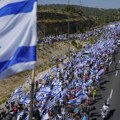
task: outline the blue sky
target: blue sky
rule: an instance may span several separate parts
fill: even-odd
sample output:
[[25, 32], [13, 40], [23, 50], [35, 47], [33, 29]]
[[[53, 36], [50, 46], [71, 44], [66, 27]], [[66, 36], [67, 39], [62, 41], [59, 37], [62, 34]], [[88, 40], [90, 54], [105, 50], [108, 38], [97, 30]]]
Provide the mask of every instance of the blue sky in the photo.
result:
[[[82, 1], [82, 5], [85, 6], [93, 7], [104, 8], [120, 8], [120, 0], [70, 0], [70, 4], [72, 4], [79, 5], [80, 3], [80, 1]], [[39, 3], [44, 4], [67, 4], [68, 0], [38, 0]]]

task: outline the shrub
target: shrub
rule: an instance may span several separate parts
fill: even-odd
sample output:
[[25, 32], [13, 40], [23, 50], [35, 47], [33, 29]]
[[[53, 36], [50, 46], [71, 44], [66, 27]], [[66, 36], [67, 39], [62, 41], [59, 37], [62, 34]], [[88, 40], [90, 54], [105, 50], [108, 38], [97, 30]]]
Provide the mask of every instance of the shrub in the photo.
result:
[[77, 43], [74, 39], [71, 43], [73, 46], [77, 48]]
[[8, 98], [7, 97], [3, 98], [0, 102], [0, 103], [4, 103], [7, 102]]
[[89, 38], [89, 42], [92, 44], [94, 44], [94, 39], [93, 38]]

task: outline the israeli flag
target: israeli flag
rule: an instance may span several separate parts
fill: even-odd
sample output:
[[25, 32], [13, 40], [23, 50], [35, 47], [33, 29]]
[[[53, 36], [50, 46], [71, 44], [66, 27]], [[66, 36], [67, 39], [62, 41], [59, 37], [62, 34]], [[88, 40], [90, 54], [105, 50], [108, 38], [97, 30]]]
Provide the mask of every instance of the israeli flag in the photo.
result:
[[28, 97], [24, 98], [23, 104], [26, 105], [28, 105], [30, 103], [30, 99], [31, 98]]
[[91, 79], [89, 80], [87, 80], [89, 81], [85, 83], [86, 88], [87, 87], [90, 86], [93, 82], [93, 80]]
[[37, 0], [0, 0], [0, 80], [1, 80], [9, 76], [14, 74], [25, 70], [29, 70], [34, 69], [34, 67], [36, 60], [36, 43], [37, 39], [36, 24], [36, 16]]
[[14, 91], [14, 95], [15, 93], [19, 93], [23, 92], [22, 86], [20, 86]]
[[76, 97], [77, 97], [81, 96], [85, 94], [83, 90], [80, 90], [77, 94], [76, 92]]

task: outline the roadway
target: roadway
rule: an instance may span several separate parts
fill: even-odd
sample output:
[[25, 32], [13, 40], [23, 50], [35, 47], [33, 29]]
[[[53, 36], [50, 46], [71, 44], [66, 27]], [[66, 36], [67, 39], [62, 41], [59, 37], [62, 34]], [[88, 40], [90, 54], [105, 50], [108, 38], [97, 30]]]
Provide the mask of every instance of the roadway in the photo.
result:
[[[90, 120], [102, 120], [101, 116], [100, 115], [100, 109], [102, 108], [103, 104], [108, 97], [110, 98], [110, 115], [108, 119], [106, 120], [120, 120], [120, 48], [118, 48], [117, 51], [116, 58], [114, 62], [113, 61], [110, 67], [109, 72], [109, 73], [104, 75], [102, 80], [101, 81], [101, 90], [100, 88], [97, 92], [96, 101], [92, 103], [92, 106], [90, 107], [94, 107], [97, 109], [94, 109], [91, 111], [92, 115]], [[115, 65], [117, 62], [117, 69], [115, 69]]]

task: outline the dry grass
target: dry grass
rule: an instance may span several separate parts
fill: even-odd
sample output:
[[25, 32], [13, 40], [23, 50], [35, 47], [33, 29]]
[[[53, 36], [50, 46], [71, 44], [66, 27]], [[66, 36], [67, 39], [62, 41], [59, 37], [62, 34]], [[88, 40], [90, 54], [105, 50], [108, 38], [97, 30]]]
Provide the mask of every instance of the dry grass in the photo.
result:
[[[23, 73], [19, 73], [21, 74], [18, 74], [12, 77], [6, 79], [2, 81], [0, 81], [0, 103], [2, 103], [6, 101], [10, 96], [10, 95], [17, 87], [25, 82], [25, 76], [23, 76]], [[24, 75], [26, 75], [25, 72]]]

